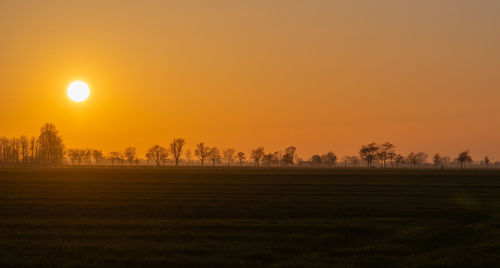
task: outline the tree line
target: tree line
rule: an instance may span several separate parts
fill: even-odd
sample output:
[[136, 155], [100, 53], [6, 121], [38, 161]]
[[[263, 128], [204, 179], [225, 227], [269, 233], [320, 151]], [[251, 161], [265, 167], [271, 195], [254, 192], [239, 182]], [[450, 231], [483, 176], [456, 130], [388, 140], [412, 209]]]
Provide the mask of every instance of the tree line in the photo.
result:
[[28, 137], [23, 135], [18, 138], [12, 138], [0, 137], [0, 163], [5, 164], [60, 164], [64, 159], [65, 152], [62, 137], [56, 128], [53, 124], [45, 124], [41, 129], [38, 137]]
[[[112, 151], [105, 155], [102, 150], [90, 149], [65, 149], [62, 137], [54, 125], [47, 122], [41, 129], [38, 136], [28, 137], [23, 135], [18, 138], [10, 138], [0, 137], [0, 164], [23, 165], [41, 165], [45, 164], [58, 165], [69, 163], [73, 165], [98, 165], [107, 164], [112, 166], [119, 165], [145, 165], [165, 166], [170, 162], [177, 166], [182, 163], [188, 166], [193, 165], [195, 160], [199, 166], [209, 165], [214, 167], [223, 165], [232, 166], [236, 163], [241, 166], [250, 164], [259, 167], [287, 167], [295, 165], [317, 167], [334, 167], [340, 163], [344, 168], [365, 166], [369, 167], [390, 168], [413, 167], [432, 164], [436, 168], [443, 168], [452, 164], [464, 168], [472, 165], [473, 161], [469, 150], [462, 151], [454, 158], [437, 153], [433, 155], [431, 162], [427, 162], [428, 156], [425, 152], [412, 152], [406, 155], [397, 153], [395, 145], [389, 142], [378, 144], [373, 142], [368, 144], [362, 145], [357, 155], [344, 156], [339, 160], [334, 152], [330, 151], [323, 154], [316, 154], [306, 161], [297, 156], [297, 149], [294, 145], [279, 151], [266, 152], [264, 147], [258, 147], [252, 150], [248, 156], [243, 152], [230, 148], [221, 150], [215, 146], [211, 147], [202, 142], [195, 145], [195, 150], [185, 149], [186, 141], [181, 138], [175, 138], [165, 147], [161, 145], [154, 145], [148, 149], [143, 159], [138, 155], [135, 147], [128, 147], [121, 151]], [[480, 161], [480, 165], [487, 168], [491, 162], [489, 157], [485, 157]]]

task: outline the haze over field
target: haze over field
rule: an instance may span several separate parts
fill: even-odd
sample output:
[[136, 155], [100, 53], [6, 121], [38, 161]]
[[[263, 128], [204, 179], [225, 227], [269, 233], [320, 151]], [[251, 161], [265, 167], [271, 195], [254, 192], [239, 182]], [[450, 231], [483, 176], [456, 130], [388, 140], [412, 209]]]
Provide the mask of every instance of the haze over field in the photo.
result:
[[[0, 136], [36, 135], [44, 122], [52, 122], [57, 125], [68, 147], [94, 147], [107, 151], [120, 150], [126, 146], [136, 146], [141, 154], [154, 143], [166, 144], [174, 137], [184, 137], [190, 148], [201, 141], [223, 148], [230, 146], [245, 151], [261, 145], [271, 152], [295, 144], [301, 157], [308, 157], [313, 153], [333, 150], [339, 155], [356, 153], [361, 143], [391, 141], [403, 152], [421, 151], [451, 155], [468, 148], [474, 155], [499, 157], [500, 111], [500, 78], [498, 67], [500, 60], [500, 1], [470, 1], [461, 0], [423, 1], [57, 1], [0, 1]], [[66, 95], [67, 85], [76, 80], [86, 81], [90, 88], [90, 99], [80, 103], [71, 102]]]

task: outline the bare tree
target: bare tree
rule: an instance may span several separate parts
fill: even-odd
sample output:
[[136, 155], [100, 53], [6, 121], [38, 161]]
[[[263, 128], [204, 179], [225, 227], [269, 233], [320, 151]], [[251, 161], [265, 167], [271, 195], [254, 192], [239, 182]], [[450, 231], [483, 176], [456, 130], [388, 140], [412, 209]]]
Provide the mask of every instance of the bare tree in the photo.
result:
[[459, 153], [456, 159], [460, 164], [462, 168], [466, 167], [467, 165], [467, 163], [471, 163], [472, 161], [471, 155], [469, 150], [462, 151], [464, 152]]
[[99, 161], [103, 159], [104, 157], [104, 156], [101, 150], [93, 150], [92, 152], [92, 156], [95, 161], [97, 166], [99, 165]]
[[136, 158], [136, 148], [134, 147], [129, 147], [125, 149], [124, 153], [125, 157], [129, 163], [129, 166], [132, 166], [133, 163]]
[[285, 149], [285, 153], [283, 156], [283, 162], [288, 165], [293, 165], [295, 160], [296, 154], [296, 147], [294, 146], [290, 146]]
[[263, 154], [262, 158], [262, 162], [264, 166], [266, 166], [270, 167], [274, 161], [275, 155], [273, 153], [269, 153], [267, 154]]
[[20, 150], [21, 156], [21, 160], [23, 164], [24, 164], [28, 163], [29, 153], [29, 141], [28, 137], [23, 135], [19, 139]]
[[386, 167], [386, 163], [387, 159], [390, 159], [391, 161], [391, 167], [392, 165], [392, 158], [393, 158], [395, 154], [394, 150], [395, 146], [392, 144], [388, 142], [385, 143], [380, 145], [377, 154], [378, 159], [380, 159], [382, 164], [385, 169]]
[[18, 139], [14, 138], [12, 138], [11, 141], [11, 150], [13, 162], [17, 164], [20, 160], [20, 144]]
[[80, 154], [78, 149], [69, 149], [67, 154], [73, 165], [76, 163], [74, 162], [78, 162], [80, 157]]
[[174, 139], [170, 144], [170, 152], [173, 156], [177, 167], [179, 166], [179, 160], [182, 154], [183, 147], [185, 144], [185, 143], [184, 139], [180, 138], [176, 138], [178, 139]]
[[395, 164], [396, 162], [396, 167], [400, 167], [399, 166], [404, 164], [405, 160], [405, 157], [402, 155], [401, 154], [397, 154], [394, 159]]
[[488, 168], [489, 163], [490, 165], [490, 160], [488, 156], [487, 155], [484, 159], [485, 168]]
[[373, 142], [367, 145], [362, 145], [362, 147], [359, 152], [360, 158], [367, 162], [367, 166], [370, 167], [372, 167], [372, 163], [376, 158], [376, 154], [378, 150], [378, 145], [377, 147], [376, 143]]
[[208, 155], [208, 157], [212, 162], [214, 168], [217, 162], [218, 163], [222, 157], [218, 148], [214, 147], [212, 147], [209, 152]]
[[238, 152], [237, 155], [238, 161], [239, 159], [239, 161], [241, 167], [243, 162], [246, 158], [245, 153], [243, 152]]
[[437, 154], [434, 154], [433, 159], [433, 163], [435, 167], [436, 168], [437, 168], [441, 165], [441, 161], [442, 159], [440, 154], [439, 153], [435, 153]]
[[324, 153], [321, 157], [321, 160], [322, 162], [327, 164], [330, 168], [331, 167], [335, 165], [337, 160], [337, 156], [333, 152], [329, 152], [325, 154]]
[[344, 167], [346, 168], [348, 167], [348, 163], [351, 161], [351, 157], [349, 156], [345, 156], [343, 157], [342, 158], [342, 162], [344, 162]]
[[151, 161], [154, 161], [157, 166], [159, 166], [162, 164], [164, 165], [166, 160], [168, 156], [168, 153], [167, 149], [162, 146], [159, 145], [155, 145], [149, 149], [146, 155], [146, 158]]
[[112, 165], [113, 167], [115, 162], [116, 161], [121, 161], [122, 157], [120, 152], [116, 152], [116, 151], [114, 152], [110, 152], [108, 155], [108, 159], [111, 161]]
[[204, 165], [204, 161], [209, 155], [210, 149], [211, 148], [207, 147], [203, 142], [196, 145], [195, 153], [196, 157], [200, 160], [202, 166]]
[[263, 147], [259, 147], [256, 149], [252, 150], [251, 155], [251, 159], [253, 159], [258, 167], [260, 164], [260, 162], [264, 154], [264, 149]]
[[230, 166], [234, 159], [235, 153], [235, 149], [231, 148], [229, 148], [225, 150], [224, 149], [223, 154], [224, 158], [227, 162], [228, 167]]
[[83, 159], [85, 162], [86, 160], [86, 164], [89, 165], [91, 164], [92, 156], [92, 152], [93, 150], [89, 148], [85, 149], [84, 148]]
[[59, 134], [58, 130], [56, 128], [53, 124], [45, 124], [41, 129], [40, 135], [38, 139], [39, 145], [39, 157], [41, 162], [51, 164], [59, 164], [62, 162], [64, 155], [64, 147], [63, 143], [62, 138]]
[[190, 160], [192, 156], [192, 151], [188, 149], [187, 151], [186, 149], [185, 156], [187, 161], [187, 165], [189, 168], [190, 164]]
[[311, 163], [312, 167], [318, 167], [320, 166], [322, 161], [320, 156], [318, 155], [313, 155], [311, 158]]
[[441, 159], [441, 169], [445, 169], [444, 168], [448, 163], [450, 163], [451, 159], [449, 156], [442, 156]]
[[410, 167], [413, 168], [414, 166], [423, 164], [427, 158], [428, 157], [426, 153], [422, 152], [417, 152], [419, 153], [410, 152], [407, 157], [407, 161], [410, 163]]
[[30, 156], [30, 160], [33, 164], [35, 162], [38, 154], [38, 141], [36, 137], [31, 137], [30, 141], [30, 145], [29, 150], [31, 155]]
[[351, 156], [350, 161], [352, 166], [355, 167], [359, 165], [361, 161], [361, 160], [358, 156], [354, 155], [355, 156]]

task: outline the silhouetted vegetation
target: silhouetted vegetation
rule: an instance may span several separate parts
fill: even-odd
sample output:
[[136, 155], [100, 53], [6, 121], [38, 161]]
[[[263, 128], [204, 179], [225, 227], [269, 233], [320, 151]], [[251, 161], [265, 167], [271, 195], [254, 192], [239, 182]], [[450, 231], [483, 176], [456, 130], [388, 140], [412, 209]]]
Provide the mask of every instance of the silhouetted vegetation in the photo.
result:
[[[307, 161], [297, 156], [297, 147], [289, 146], [282, 150], [271, 152], [266, 152], [263, 146], [251, 150], [249, 157], [251, 161], [247, 162], [247, 158], [244, 152], [238, 152], [233, 148], [228, 148], [222, 151], [215, 147], [206, 146], [203, 142], [196, 144], [194, 151], [186, 148], [186, 141], [181, 138], [174, 138], [167, 147], [160, 145], [155, 145], [148, 149], [142, 158], [135, 147], [128, 147], [121, 151], [112, 151], [104, 155], [103, 150], [87, 148], [72, 148], [65, 150], [62, 137], [53, 124], [46, 124], [41, 129], [39, 137], [29, 137], [23, 135], [18, 138], [12, 138], [0, 137], [0, 165], [54, 165], [69, 164], [77, 166], [120, 166], [128, 162], [128, 166], [139, 165], [151, 165], [162, 167], [169, 165], [179, 166], [183, 165], [190, 166], [193, 162], [193, 156], [200, 166], [204, 166], [206, 160], [210, 161], [212, 167], [220, 166], [221, 160], [225, 161], [226, 166], [231, 167], [237, 159], [237, 166], [253, 165], [259, 167], [291, 167], [295, 165], [299, 167], [332, 168], [337, 167], [337, 155], [332, 150], [322, 154], [314, 154]], [[428, 156], [426, 152], [411, 152], [405, 155], [397, 152], [394, 144], [387, 142], [380, 144], [373, 142], [361, 146], [358, 155], [348, 155], [341, 157], [342, 168], [363, 168], [362, 161], [366, 163], [363, 167], [374, 168], [408, 168], [423, 167], [441, 169], [448, 167], [468, 167], [487, 168], [491, 166], [498, 166], [498, 162], [492, 163], [488, 155], [478, 162], [474, 162], [469, 150], [462, 151], [454, 159], [436, 152], [432, 155], [432, 159], [427, 162]]]

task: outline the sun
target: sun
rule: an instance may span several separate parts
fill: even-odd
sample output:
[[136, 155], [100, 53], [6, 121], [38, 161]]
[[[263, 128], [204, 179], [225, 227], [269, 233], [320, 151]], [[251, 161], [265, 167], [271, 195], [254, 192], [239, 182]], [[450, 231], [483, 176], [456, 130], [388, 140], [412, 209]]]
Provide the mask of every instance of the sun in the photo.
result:
[[89, 88], [87, 84], [81, 81], [74, 81], [68, 86], [67, 93], [68, 96], [72, 101], [79, 102], [85, 101], [88, 97], [90, 93], [90, 92]]

